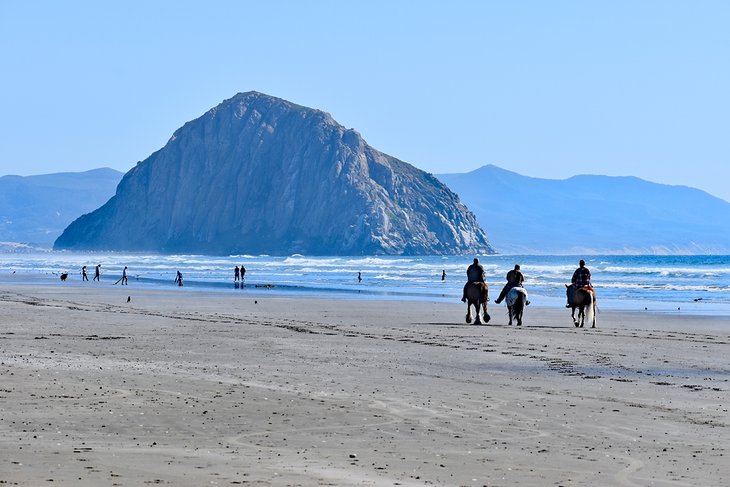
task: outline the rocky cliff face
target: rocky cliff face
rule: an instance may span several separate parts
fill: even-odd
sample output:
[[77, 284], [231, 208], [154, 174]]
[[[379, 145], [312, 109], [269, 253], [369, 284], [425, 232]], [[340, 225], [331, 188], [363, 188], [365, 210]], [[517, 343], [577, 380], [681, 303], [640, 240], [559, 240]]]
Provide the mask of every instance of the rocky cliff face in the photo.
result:
[[431, 175], [369, 147], [358, 133], [340, 126], [328, 114], [255, 92], [238, 94], [176, 131], [166, 146], [129, 171], [120, 182], [115, 196], [100, 208], [75, 220], [55, 242], [55, 249], [120, 250], [222, 254], [252, 253], [328, 255], [493, 253], [474, 216], [448, 188]]

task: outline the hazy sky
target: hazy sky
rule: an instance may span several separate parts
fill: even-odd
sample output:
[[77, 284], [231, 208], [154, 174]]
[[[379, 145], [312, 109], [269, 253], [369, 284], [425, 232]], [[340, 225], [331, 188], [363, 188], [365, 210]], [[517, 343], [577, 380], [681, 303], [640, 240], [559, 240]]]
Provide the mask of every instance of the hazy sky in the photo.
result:
[[476, 1], [472, 2], [384, 1], [150, 1], [98, 2], [1, 0], [0, 5], [0, 174], [33, 174], [83, 170], [105, 166], [125, 171], [164, 145], [174, 130], [236, 93], [255, 90], [329, 112], [340, 124], [357, 129], [372, 146], [430, 172], [467, 172], [488, 163], [535, 177], [562, 178], [577, 174], [633, 175], [656, 182], [696, 186], [730, 202], [730, 1]]

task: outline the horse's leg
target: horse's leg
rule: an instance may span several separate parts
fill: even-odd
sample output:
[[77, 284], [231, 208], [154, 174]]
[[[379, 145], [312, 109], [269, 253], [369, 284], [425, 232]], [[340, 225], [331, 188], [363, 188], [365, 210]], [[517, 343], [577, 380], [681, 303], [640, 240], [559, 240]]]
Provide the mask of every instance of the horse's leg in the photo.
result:
[[522, 298], [520, 298], [520, 302], [517, 306], [517, 317], [516, 315], [517, 322], [517, 326], [521, 326], [522, 324], [522, 320], [525, 304], [525, 300]]
[[475, 325], [480, 325], [482, 324], [481, 317], [481, 303], [477, 302], [475, 305], [475, 310], [476, 314], [475, 321]]
[[471, 308], [471, 304], [467, 299], [467, 306], [466, 323], [469, 324], [472, 322]]
[[580, 307], [579, 312], [579, 316], [580, 326], [581, 328], [584, 327], [585, 317], [586, 310], [586, 306], [584, 305]]
[[574, 306], [573, 308], [572, 306], [571, 317], [574, 323], [574, 326], [577, 327], [579, 326], [579, 322], [577, 321], [575, 317], [575, 313], [576, 307]]
[[489, 300], [488, 295], [488, 288], [485, 283], [484, 287], [483, 300], [482, 304], [483, 308], [483, 312], [484, 324], [489, 323], [489, 322], [491, 318], [489, 314], [488, 313], [488, 304]]
[[507, 306], [508, 312], [509, 323], [507, 324], [510, 326], [512, 326], [513, 314], [513, 310], [512, 306]]

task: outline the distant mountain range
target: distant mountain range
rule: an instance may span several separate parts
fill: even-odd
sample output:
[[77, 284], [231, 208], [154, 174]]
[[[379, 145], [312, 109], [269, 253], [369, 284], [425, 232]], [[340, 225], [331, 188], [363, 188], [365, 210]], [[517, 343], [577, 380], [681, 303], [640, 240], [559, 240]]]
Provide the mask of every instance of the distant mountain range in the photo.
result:
[[128, 172], [121, 181], [114, 196], [104, 206], [71, 222], [54, 244], [55, 249], [92, 250], [126, 250], [170, 253], [351, 255], [486, 254], [494, 252], [473, 214], [435, 177], [369, 146], [356, 131], [341, 126], [329, 114], [256, 92], [235, 95], [176, 131], [166, 145]]
[[125, 175], [110, 169], [25, 177], [0, 176], [0, 250], [18, 250], [28, 243], [48, 247], [69, 226], [58, 241], [57, 248], [216, 253], [326, 254], [427, 253], [491, 253], [493, 248], [502, 253], [549, 254], [730, 254], [730, 203], [693, 188], [658, 184], [631, 177], [581, 176], [558, 180], [527, 177], [490, 165], [465, 174], [442, 174], [434, 177], [368, 146], [357, 133], [339, 126], [328, 114], [257, 93], [246, 93], [234, 97], [175, 132], [169, 143]]
[[730, 254], [730, 203], [691, 187], [656, 184], [633, 177], [577, 176], [563, 180], [542, 179], [523, 176], [492, 165], [488, 165], [466, 174], [442, 174], [436, 176], [449, 186], [475, 214], [480, 224], [486, 229], [493, 245], [502, 253], [583, 254], [587, 253], [664, 254]]
[[97, 208], [113, 195], [116, 187], [122, 177], [123, 173], [107, 168], [77, 173], [61, 173], [24, 177], [11, 175], [0, 177], [0, 242], [16, 242], [41, 246], [49, 248], [64, 228], [81, 215]]

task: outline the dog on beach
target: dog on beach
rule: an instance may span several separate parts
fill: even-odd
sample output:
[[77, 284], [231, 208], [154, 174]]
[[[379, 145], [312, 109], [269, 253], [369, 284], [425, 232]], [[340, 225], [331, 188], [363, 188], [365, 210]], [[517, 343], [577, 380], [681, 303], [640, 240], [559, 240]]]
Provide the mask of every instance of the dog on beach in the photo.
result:
[[68, 276], [68, 273], [62, 273], [60, 276], [61, 281], [66, 281]]

